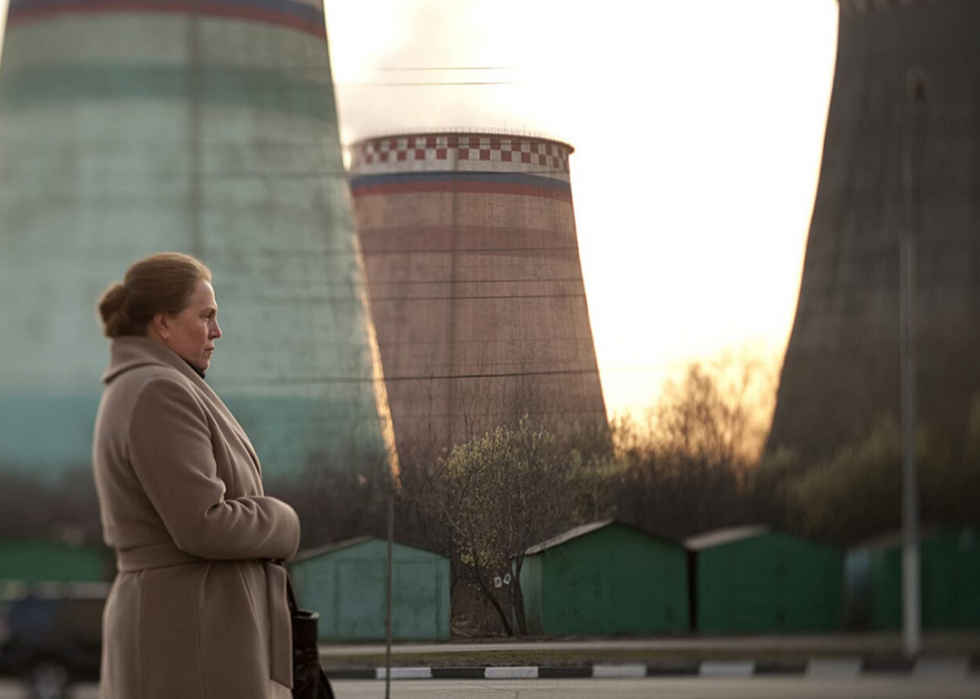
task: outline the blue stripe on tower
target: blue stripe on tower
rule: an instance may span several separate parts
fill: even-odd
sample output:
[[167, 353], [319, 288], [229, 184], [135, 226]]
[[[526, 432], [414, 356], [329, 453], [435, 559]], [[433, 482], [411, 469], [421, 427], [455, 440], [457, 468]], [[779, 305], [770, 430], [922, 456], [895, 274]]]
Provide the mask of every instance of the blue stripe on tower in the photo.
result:
[[420, 182], [443, 183], [464, 182], [499, 183], [539, 187], [566, 191], [570, 191], [570, 184], [565, 181], [549, 177], [530, 175], [521, 173], [449, 171], [450, 172], [421, 172], [366, 175], [353, 177], [350, 184], [355, 187], [360, 186], [399, 184], [410, 182]]
[[553, 178], [518, 173], [458, 172], [424, 172], [358, 176], [351, 179], [350, 184], [355, 197], [384, 194], [435, 192], [486, 193], [512, 194], [522, 196], [533, 196], [571, 202], [571, 188], [568, 182]]

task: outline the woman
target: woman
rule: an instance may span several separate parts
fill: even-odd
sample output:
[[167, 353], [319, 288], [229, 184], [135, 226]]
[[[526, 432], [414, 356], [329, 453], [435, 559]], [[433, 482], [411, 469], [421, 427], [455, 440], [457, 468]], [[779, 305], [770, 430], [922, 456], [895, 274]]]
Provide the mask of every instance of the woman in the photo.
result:
[[220, 333], [210, 271], [197, 258], [166, 252], [145, 258], [130, 267], [123, 282], [112, 285], [98, 302], [106, 336], [112, 339], [110, 367], [103, 377], [105, 387], [95, 427], [93, 462], [105, 542], [116, 550], [118, 571], [104, 614], [100, 697], [104, 699], [285, 699], [291, 696], [292, 676], [290, 623], [285, 590], [286, 571], [270, 559], [291, 559], [300, 544], [300, 525], [294, 509], [277, 499], [264, 496], [259, 461], [243, 429], [204, 380]]

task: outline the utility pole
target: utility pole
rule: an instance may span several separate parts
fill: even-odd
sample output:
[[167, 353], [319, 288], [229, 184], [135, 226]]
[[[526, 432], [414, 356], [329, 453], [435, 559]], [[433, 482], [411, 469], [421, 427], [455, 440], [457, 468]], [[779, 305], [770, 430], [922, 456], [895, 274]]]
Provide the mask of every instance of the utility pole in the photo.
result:
[[915, 449], [916, 407], [916, 296], [918, 215], [916, 177], [916, 145], [917, 125], [920, 108], [925, 99], [925, 76], [920, 68], [909, 68], [907, 75], [907, 114], [902, 164], [906, 221], [900, 239], [901, 357], [902, 430], [903, 436], [903, 501], [902, 505], [903, 533], [903, 646], [905, 657], [913, 660], [921, 651], [921, 631], [918, 490]]
[[392, 640], [392, 594], [394, 511], [394, 479], [390, 478], [387, 499], [387, 564], [386, 587], [386, 613], [387, 617], [386, 646], [385, 699], [390, 699], [392, 665], [391, 664]]

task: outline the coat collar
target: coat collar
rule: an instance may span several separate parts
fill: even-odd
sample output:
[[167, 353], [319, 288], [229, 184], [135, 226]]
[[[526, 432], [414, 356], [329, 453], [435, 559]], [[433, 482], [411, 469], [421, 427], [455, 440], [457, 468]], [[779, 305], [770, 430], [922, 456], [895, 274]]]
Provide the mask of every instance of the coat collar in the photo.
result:
[[183, 358], [167, 347], [145, 337], [133, 336], [126, 336], [113, 339], [111, 345], [109, 367], [102, 377], [102, 381], [107, 384], [122, 374], [130, 370], [145, 366], [162, 366], [175, 369], [190, 380], [196, 385], [208, 386], [203, 379]]

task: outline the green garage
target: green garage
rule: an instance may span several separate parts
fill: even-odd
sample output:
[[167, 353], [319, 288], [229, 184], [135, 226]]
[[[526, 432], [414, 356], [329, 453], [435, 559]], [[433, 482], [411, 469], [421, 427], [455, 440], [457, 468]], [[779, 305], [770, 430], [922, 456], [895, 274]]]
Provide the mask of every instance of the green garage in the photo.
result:
[[[933, 630], [980, 629], [980, 542], [975, 529], [923, 531], [920, 548], [921, 616], [923, 628]], [[902, 626], [902, 538], [900, 532], [850, 549], [846, 559], [847, 578], [848, 622], [853, 629], [896, 630]]]
[[842, 621], [843, 553], [837, 549], [771, 531], [767, 527], [754, 526], [720, 530], [693, 537], [685, 542], [691, 553], [696, 585], [695, 617], [698, 632], [730, 634], [834, 632], [841, 630]]
[[605, 521], [578, 527], [528, 550], [520, 577], [529, 632], [533, 634], [564, 635], [601, 635], [623, 633], [633, 634], [686, 632], [690, 625], [687, 556], [683, 546], [614, 521]]
[[[386, 595], [387, 541], [364, 537], [302, 552], [288, 565], [300, 607], [320, 612], [319, 640], [335, 642], [382, 640], [386, 637]], [[446, 557], [408, 546], [393, 544], [392, 630], [394, 639], [421, 641], [450, 640], [450, 562]]]

